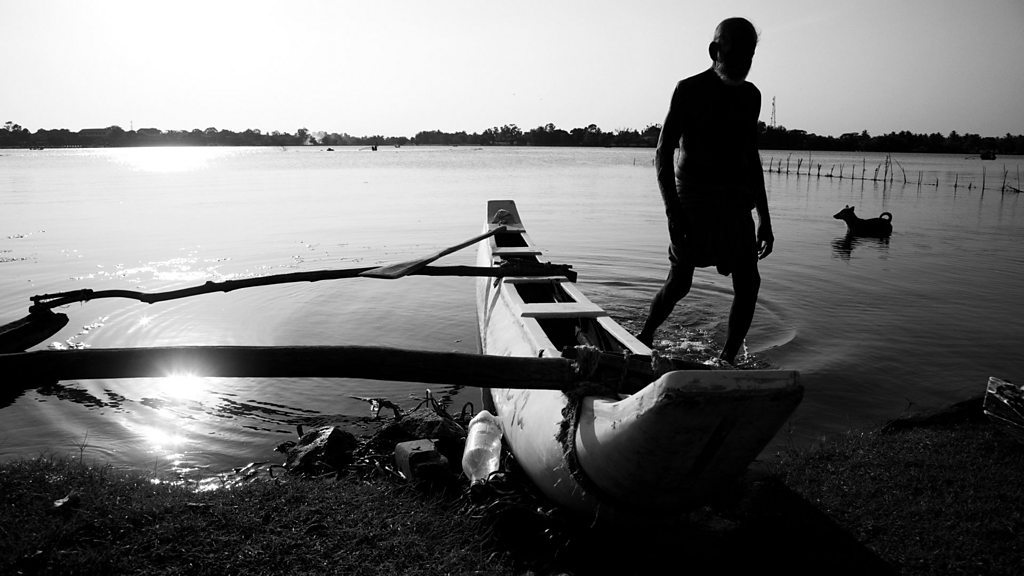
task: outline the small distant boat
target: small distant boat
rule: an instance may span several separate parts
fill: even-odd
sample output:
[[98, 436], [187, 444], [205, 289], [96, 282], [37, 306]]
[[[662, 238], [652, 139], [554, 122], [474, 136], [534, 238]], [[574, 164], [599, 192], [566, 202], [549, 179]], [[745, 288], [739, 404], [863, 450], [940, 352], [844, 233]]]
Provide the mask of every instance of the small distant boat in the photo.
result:
[[993, 150], [984, 150], [980, 152], [980, 158], [984, 160], [993, 160], [997, 157]]
[[1024, 442], [1024, 388], [1002, 379], [995, 377], [989, 377], [983, 402], [983, 410], [990, 421], [1020, 442]]
[[[652, 351], [585, 296], [568, 277], [481, 279], [477, 282], [477, 309], [482, 352], [489, 355], [538, 358], [594, 356], [598, 369], [607, 364], [606, 381], [594, 376], [582, 390], [485, 388], [483, 405], [500, 419], [508, 447], [530, 480], [553, 502], [587, 517], [669, 519], [704, 503], [743, 474], [800, 403], [803, 393], [797, 372], [788, 370], [728, 370], [693, 364], [684, 369], [654, 370]], [[477, 265], [499, 267], [521, 262], [537, 263], [541, 253], [529, 237], [512, 200], [488, 201], [485, 231], [504, 228], [479, 246]]]

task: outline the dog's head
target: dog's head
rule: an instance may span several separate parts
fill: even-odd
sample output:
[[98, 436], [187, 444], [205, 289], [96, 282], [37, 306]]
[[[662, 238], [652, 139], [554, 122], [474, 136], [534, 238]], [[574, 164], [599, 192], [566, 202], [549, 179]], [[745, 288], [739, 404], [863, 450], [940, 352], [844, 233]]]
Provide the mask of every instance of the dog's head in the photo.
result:
[[847, 205], [846, 207], [835, 214], [833, 218], [843, 220], [849, 219], [855, 217], [854, 211], [854, 207]]

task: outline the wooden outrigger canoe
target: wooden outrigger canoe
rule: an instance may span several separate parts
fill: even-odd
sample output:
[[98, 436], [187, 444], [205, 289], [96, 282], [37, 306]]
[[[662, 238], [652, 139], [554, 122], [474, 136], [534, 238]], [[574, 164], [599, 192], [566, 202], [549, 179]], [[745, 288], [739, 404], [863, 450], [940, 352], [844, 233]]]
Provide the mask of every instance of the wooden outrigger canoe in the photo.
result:
[[[501, 420], [507, 445], [530, 480], [553, 502], [583, 515], [619, 517], [665, 517], [697, 507], [741, 475], [781, 427], [802, 399], [803, 389], [794, 370], [672, 370], [659, 377], [653, 368], [610, 382], [606, 379], [572, 390], [485, 388], [483, 404]], [[596, 356], [598, 365], [609, 358], [622, 358], [620, 374], [627, 375], [631, 359], [649, 365], [653, 352], [586, 297], [568, 277], [507, 277], [497, 280], [483, 277], [477, 281], [477, 308], [482, 353], [498, 356], [536, 357]], [[537, 262], [541, 254], [527, 233], [513, 201], [499, 200], [488, 202], [485, 232], [503, 225], [506, 229], [490, 237], [478, 247], [478, 266], [502, 266], [524, 261]]]

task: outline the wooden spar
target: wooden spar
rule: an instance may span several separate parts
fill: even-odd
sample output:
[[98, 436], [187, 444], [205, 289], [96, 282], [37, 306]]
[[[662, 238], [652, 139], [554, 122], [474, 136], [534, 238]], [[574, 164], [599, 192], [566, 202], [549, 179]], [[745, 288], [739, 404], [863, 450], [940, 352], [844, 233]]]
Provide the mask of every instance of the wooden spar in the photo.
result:
[[485, 387], [536, 389], [565, 389], [577, 382], [575, 362], [564, 358], [537, 358], [503, 357], [467, 353], [419, 351], [369, 346], [255, 347], [165, 347], [90, 349], [26, 352], [0, 355], [0, 380], [5, 388], [20, 382], [28, 386], [47, 381], [160, 377], [183, 374], [210, 377], [322, 378], [355, 378]]
[[[237, 289], [294, 282], [304, 282], [359, 277], [361, 273], [375, 268], [355, 268], [342, 270], [327, 270], [291, 273], [254, 278], [209, 282], [199, 286], [163, 292], [149, 293], [125, 290], [113, 290], [95, 291], [87, 289], [33, 296], [29, 315], [0, 326], [0, 354], [23, 351], [42, 342], [60, 330], [69, 321], [66, 315], [52, 313], [52, 309], [59, 306], [103, 298], [122, 298], [133, 299], [150, 304], [170, 300], [217, 292], [229, 292]], [[570, 265], [564, 265], [524, 261], [520, 261], [497, 267], [454, 266], [440, 267], [422, 266], [408, 274], [431, 276], [543, 277], [564, 277], [574, 282], [577, 276]]]
[[[348, 269], [299, 272], [217, 282], [210, 281], [198, 286], [163, 292], [149, 293], [125, 290], [113, 290], [95, 291], [88, 289], [41, 295], [30, 297], [34, 304], [29, 310], [50, 309], [67, 304], [105, 298], [122, 298], [133, 299], [150, 304], [170, 300], [217, 292], [227, 292], [244, 288], [299, 282], [310, 282], [361, 277], [362, 273], [377, 268], [366, 267]], [[453, 266], [436, 267], [424, 266], [410, 273], [412, 275], [439, 276], [484, 276], [495, 277], [518, 276], [528, 277], [539, 276], [563, 276], [575, 282], [576, 274], [569, 265], [560, 265], [545, 263], [520, 262], [509, 266], [497, 267]]]
[[460, 243], [442, 250], [425, 258], [388, 265], [365, 271], [360, 274], [362, 276], [387, 279], [396, 279], [414, 273], [434, 261], [444, 256], [472, 245], [493, 235], [505, 231], [505, 226], [498, 226], [479, 235]]
[[545, 358], [495, 356], [455, 352], [438, 352], [355, 345], [349, 346], [233, 346], [217, 347], [203, 346], [52, 350], [0, 354], [0, 389], [20, 383], [23, 388], [51, 381], [161, 377], [185, 374], [202, 377], [294, 378], [356, 378], [495, 388], [568, 390], [585, 381], [623, 392], [638, 390], [667, 372], [675, 370], [710, 371], [710, 366], [677, 358], [605, 353], [577, 361], [578, 349], [563, 350], [567, 357]]

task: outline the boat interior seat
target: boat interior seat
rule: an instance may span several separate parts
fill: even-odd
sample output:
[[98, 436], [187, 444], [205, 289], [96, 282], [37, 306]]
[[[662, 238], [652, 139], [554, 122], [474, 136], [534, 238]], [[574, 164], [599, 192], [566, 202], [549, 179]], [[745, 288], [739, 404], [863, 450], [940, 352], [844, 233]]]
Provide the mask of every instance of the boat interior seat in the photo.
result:
[[543, 252], [533, 247], [527, 246], [517, 246], [513, 247], [496, 247], [492, 248], [492, 254], [496, 256], [534, 256], [539, 255]]
[[594, 318], [608, 315], [601, 307], [592, 303], [570, 302], [557, 302], [555, 303], [541, 303], [523, 304], [520, 309], [521, 316], [527, 318], [567, 318], [571, 317], [586, 318]]

